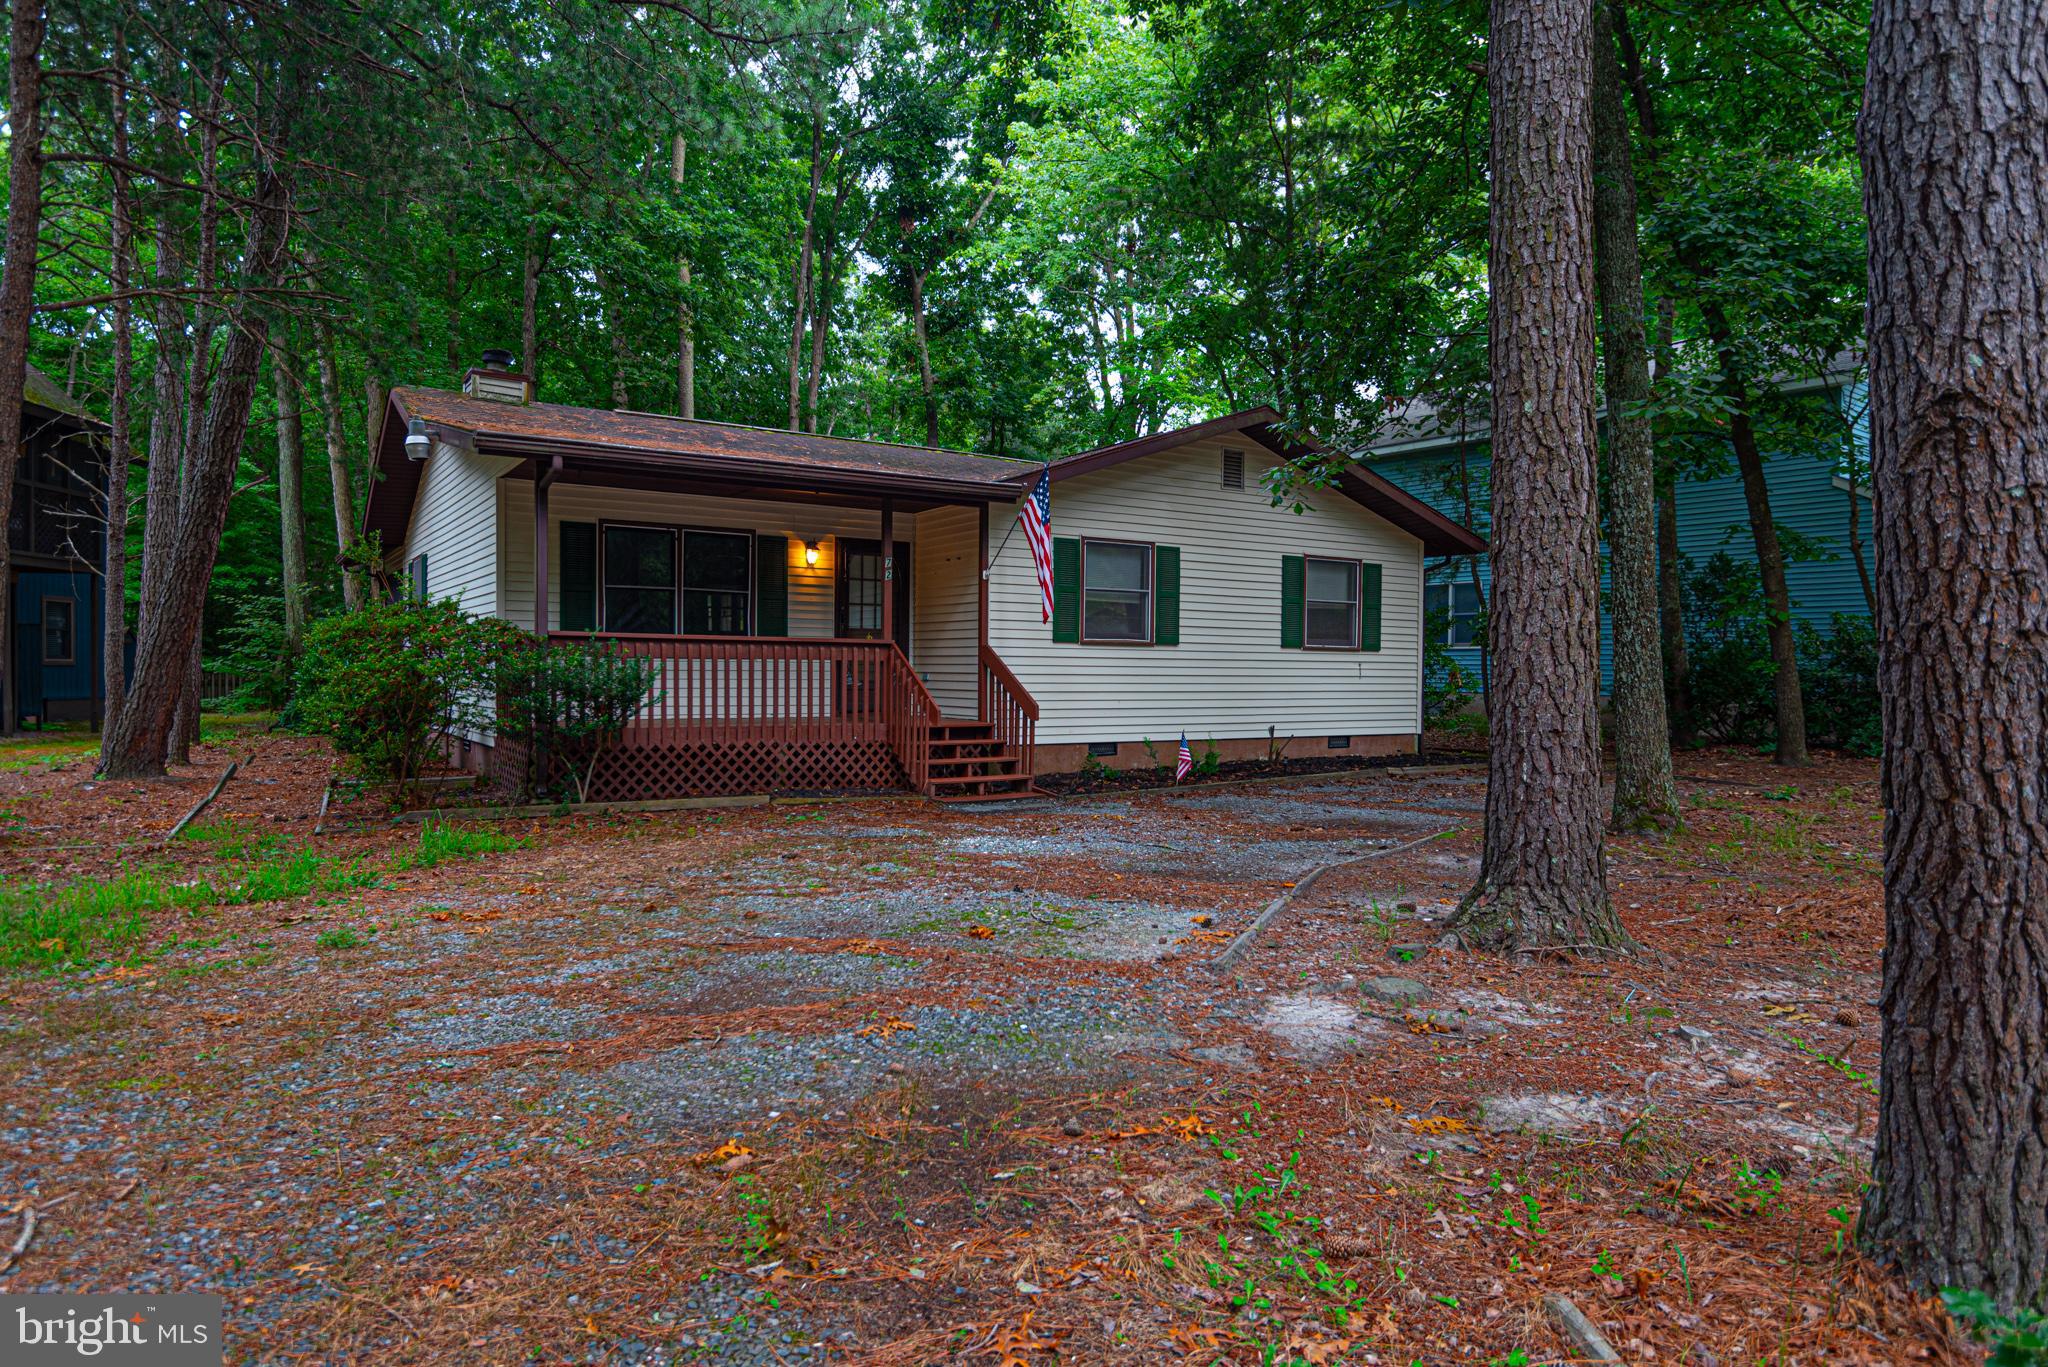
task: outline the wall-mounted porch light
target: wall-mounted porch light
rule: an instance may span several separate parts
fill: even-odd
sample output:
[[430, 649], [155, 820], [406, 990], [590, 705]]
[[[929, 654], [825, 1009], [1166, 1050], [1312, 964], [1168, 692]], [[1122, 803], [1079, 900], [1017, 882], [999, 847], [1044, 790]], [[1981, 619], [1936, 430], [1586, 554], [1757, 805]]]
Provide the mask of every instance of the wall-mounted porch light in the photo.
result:
[[811, 568], [817, 567], [820, 562], [821, 551], [819, 541], [809, 541], [805, 543], [803, 553], [805, 565]]

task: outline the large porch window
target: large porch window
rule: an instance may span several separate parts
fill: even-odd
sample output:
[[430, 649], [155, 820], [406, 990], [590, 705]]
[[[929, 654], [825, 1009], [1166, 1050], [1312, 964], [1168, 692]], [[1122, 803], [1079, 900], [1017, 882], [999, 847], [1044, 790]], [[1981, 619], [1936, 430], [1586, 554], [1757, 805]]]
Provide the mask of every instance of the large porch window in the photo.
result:
[[746, 636], [750, 630], [753, 537], [748, 534], [607, 523], [603, 536], [603, 629], [609, 632]]
[[683, 533], [683, 630], [686, 635], [749, 635], [752, 535], [687, 531]]

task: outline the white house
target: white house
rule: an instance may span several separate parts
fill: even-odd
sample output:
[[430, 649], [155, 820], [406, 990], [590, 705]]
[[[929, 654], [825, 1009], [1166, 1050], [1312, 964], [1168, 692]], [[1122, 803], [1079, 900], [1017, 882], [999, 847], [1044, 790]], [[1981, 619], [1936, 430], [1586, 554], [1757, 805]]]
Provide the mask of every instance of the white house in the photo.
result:
[[[1369, 470], [1352, 465], [1302, 513], [1271, 503], [1264, 472], [1300, 450], [1265, 407], [1041, 464], [941, 450], [531, 401], [526, 377], [489, 367], [471, 371], [462, 391], [392, 390], [365, 521], [412, 590], [561, 636], [597, 635], [660, 663], [649, 706], [600, 770], [596, 790], [613, 799], [801, 789], [910, 787], [940, 798], [993, 798], [1028, 791], [1034, 774], [1147, 761], [1145, 740], [1168, 752], [1184, 731], [1198, 752], [1212, 742], [1225, 759], [1263, 755], [1277, 739], [1290, 756], [1411, 752], [1421, 725], [1423, 557], [1481, 550], [1481, 539]], [[1056, 611], [1046, 622], [1027, 538], [1012, 525], [1030, 483], [1051, 469]], [[462, 747], [479, 766], [492, 761], [484, 736]]]

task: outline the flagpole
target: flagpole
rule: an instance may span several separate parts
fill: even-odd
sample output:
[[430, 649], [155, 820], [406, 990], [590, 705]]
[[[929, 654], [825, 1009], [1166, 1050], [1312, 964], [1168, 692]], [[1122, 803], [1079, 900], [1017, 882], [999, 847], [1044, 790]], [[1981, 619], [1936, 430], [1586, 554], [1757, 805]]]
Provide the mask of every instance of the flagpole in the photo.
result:
[[[989, 556], [981, 571], [981, 575], [984, 580], [988, 580], [993, 565], [1000, 556], [1021, 519], [1021, 505], [1018, 514], [1014, 515], [1002, 541], [994, 553]], [[1048, 457], [1042, 467], [1042, 473], [1049, 471], [1052, 461]], [[1030, 496], [1028, 490], [1026, 497]]]

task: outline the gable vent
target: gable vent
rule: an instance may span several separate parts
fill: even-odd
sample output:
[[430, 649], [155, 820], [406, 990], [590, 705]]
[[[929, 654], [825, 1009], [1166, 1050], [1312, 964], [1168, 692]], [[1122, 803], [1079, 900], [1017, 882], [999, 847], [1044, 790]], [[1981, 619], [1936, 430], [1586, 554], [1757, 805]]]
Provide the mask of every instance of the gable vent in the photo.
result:
[[1244, 477], [1244, 452], [1236, 450], [1224, 450], [1222, 454], [1221, 477], [1221, 486], [1226, 489], [1241, 489], [1245, 488]]

